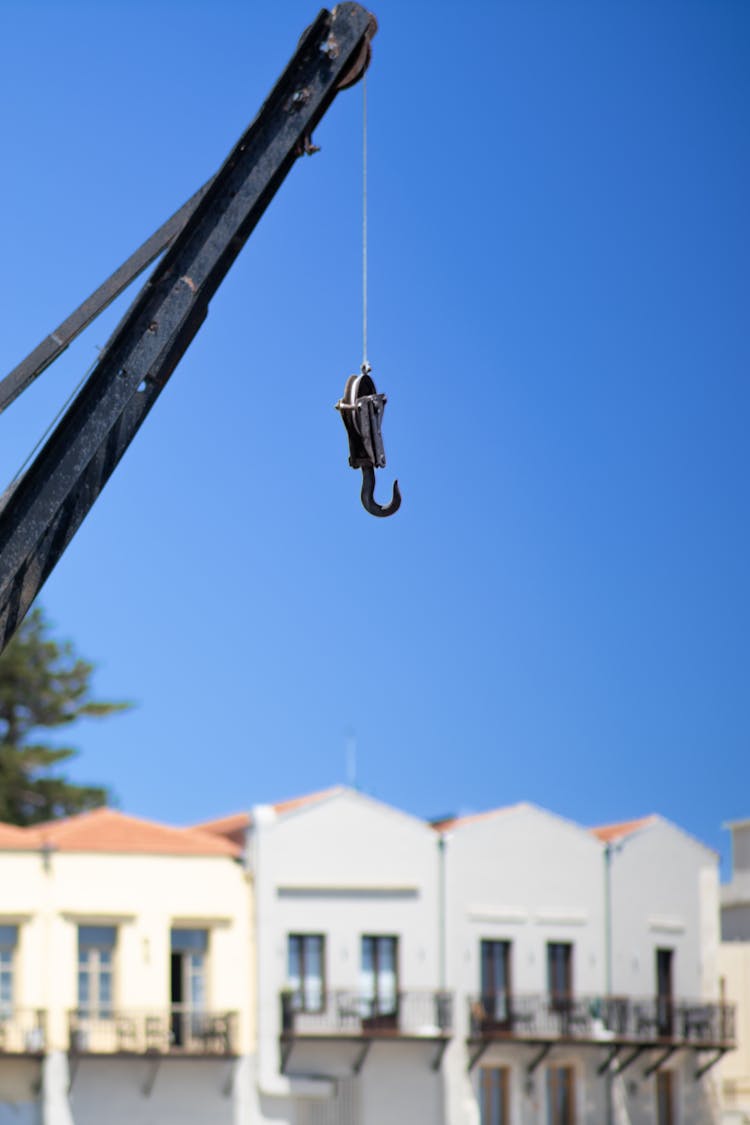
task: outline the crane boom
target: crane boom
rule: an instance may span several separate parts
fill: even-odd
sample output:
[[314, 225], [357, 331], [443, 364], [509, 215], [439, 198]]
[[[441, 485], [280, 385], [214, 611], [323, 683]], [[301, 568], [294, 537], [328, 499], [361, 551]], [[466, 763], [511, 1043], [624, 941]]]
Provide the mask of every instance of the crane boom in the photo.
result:
[[207, 315], [209, 302], [298, 156], [312, 149], [310, 136], [339, 91], [357, 81], [369, 64], [369, 42], [377, 27], [374, 17], [358, 4], [346, 2], [321, 12], [302, 37], [294, 55], [256, 117], [207, 187], [113, 334], [91, 374], [26, 472], [5, 496], [0, 515], [0, 647], [2, 651], [109, 478]]

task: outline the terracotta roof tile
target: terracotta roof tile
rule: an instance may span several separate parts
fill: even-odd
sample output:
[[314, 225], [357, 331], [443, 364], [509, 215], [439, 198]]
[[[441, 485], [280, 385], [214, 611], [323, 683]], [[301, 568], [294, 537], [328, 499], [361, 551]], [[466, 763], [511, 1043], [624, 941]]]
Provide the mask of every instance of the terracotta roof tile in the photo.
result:
[[339, 792], [343, 791], [341, 786], [334, 786], [327, 789], [318, 791], [300, 796], [277, 803], [273, 805], [274, 810], [281, 815], [295, 810], [306, 805], [315, 803]]
[[637, 819], [599, 826], [590, 828], [590, 832], [603, 842], [612, 842], [626, 837], [651, 824], [657, 819], [654, 813], [647, 816]]
[[216, 837], [227, 839], [240, 849], [244, 848], [247, 830], [251, 822], [250, 812], [240, 812], [195, 825], [195, 830], [211, 834]]
[[431, 826], [435, 831], [442, 832], [447, 831], [476, 822], [487, 819], [515, 810], [522, 806], [518, 804], [505, 806], [482, 812], [470, 814], [463, 816], [457, 816], [444, 818], [429, 822]]
[[36, 841], [29, 837], [29, 830], [24, 828], [4, 823], [0, 823], [0, 849], [36, 849]]
[[[240, 847], [244, 846], [245, 834], [252, 821], [252, 814], [246, 811], [232, 814], [197, 824], [194, 829], [230, 840]], [[317, 791], [279, 802], [275, 803], [271, 807], [279, 816], [322, 800], [344, 790], [342, 786], [335, 786], [324, 790]]]
[[0, 847], [8, 850], [24, 846], [40, 848], [46, 846], [62, 852], [84, 852], [136, 854], [188, 855], [201, 856], [219, 855], [236, 856], [240, 850], [229, 841], [192, 828], [177, 828], [131, 816], [109, 808], [101, 808], [83, 814], [18, 830], [22, 834], [21, 838], [6, 836], [9, 826], [0, 826], [5, 830], [0, 835]]

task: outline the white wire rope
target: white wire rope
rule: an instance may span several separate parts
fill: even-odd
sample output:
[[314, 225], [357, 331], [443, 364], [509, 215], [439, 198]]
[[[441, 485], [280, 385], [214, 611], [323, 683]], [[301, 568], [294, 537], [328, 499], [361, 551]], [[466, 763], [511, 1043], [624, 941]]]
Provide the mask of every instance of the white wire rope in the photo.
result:
[[363, 78], [363, 149], [362, 172], [363, 197], [362, 214], [362, 324], [363, 346], [362, 372], [367, 374], [371, 369], [368, 358], [368, 236], [367, 213], [368, 206], [367, 159], [367, 74]]

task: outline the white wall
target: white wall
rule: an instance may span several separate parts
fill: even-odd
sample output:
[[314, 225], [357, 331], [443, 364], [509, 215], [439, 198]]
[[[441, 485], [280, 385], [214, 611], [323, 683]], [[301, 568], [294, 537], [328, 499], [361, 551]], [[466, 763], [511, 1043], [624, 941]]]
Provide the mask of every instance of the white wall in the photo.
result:
[[746, 873], [750, 874], [750, 824], [732, 826], [732, 868], [734, 876], [740, 876]]
[[[281, 1077], [279, 1067], [280, 995], [287, 982], [287, 940], [290, 933], [323, 933], [326, 938], [326, 989], [359, 990], [361, 937], [366, 934], [393, 934], [399, 938], [399, 990], [433, 992], [438, 989], [437, 837], [425, 823], [355, 792], [344, 790], [279, 817], [263, 807], [255, 810], [251, 860], [255, 875], [257, 917], [259, 1076], [263, 1118], [294, 1123], [295, 1112], [313, 1114], [305, 1098], [311, 1093], [324, 1097], [332, 1091], [324, 1081], [316, 1092], [308, 1080]], [[441, 1079], [429, 1068], [434, 1048], [418, 1043], [386, 1059], [387, 1045], [375, 1044], [357, 1081], [363, 1125], [377, 1125], [386, 1120], [395, 1125], [413, 1125], [414, 1104], [421, 1097], [426, 1106], [436, 1104]], [[297, 1073], [342, 1076], [350, 1075], [356, 1048], [346, 1042], [296, 1047], [289, 1066]], [[394, 1065], [400, 1077], [386, 1095], [379, 1074], [383, 1067], [392, 1074]], [[388, 1116], [374, 1108], [388, 1096]]]
[[673, 949], [673, 988], [676, 999], [717, 998], [718, 900], [717, 855], [666, 821], [656, 819], [615, 846], [612, 857], [613, 990], [616, 995], [652, 997], [656, 989], [656, 949]]
[[88, 1058], [80, 1061], [75, 1069], [70, 1099], [75, 1125], [217, 1125], [234, 1125], [234, 1112], [232, 1094], [234, 1061], [210, 1059], [124, 1059]]
[[[480, 940], [511, 941], [511, 979], [513, 995], [542, 997], [547, 991], [547, 942], [564, 942], [573, 944], [573, 987], [576, 994], [602, 995], [605, 983], [603, 886], [604, 862], [601, 845], [589, 832], [544, 810], [525, 804], [464, 823], [447, 832], [445, 850], [448, 978], [456, 993], [456, 1037], [446, 1053], [444, 1064], [450, 1120], [455, 1125], [479, 1121], [478, 1096], [480, 1069], [467, 1073], [468, 998], [480, 994]], [[546, 1066], [542, 1063], [529, 1084], [526, 1069], [533, 1053], [530, 1048], [517, 1045], [495, 1045], [481, 1058], [481, 1066], [510, 1066], [514, 1118], [523, 1123], [542, 1121], [546, 1100]], [[601, 1081], [593, 1082], [588, 1059], [581, 1048], [549, 1059], [559, 1065], [569, 1062], [577, 1068], [579, 1105], [601, 1097]]]
[[[480, 940], [484, 939], [512, 941], [513, 992], [543, 994], [547, 988], [546, 946], [548, 942], [571, 942], [574, 946], [573, 982], [576, 993], [600, 994], [604, 986], [604, 923], [603, 896], [604, 866], [601, 846], [586, 830], [533, 806], [524, 805], [469, 823], [448, 833], [446, 847], [449, 976], [464, 997], [480, 992]], [[466, 1030], [466, 1003], [460, 1013], [461, 1027]]]

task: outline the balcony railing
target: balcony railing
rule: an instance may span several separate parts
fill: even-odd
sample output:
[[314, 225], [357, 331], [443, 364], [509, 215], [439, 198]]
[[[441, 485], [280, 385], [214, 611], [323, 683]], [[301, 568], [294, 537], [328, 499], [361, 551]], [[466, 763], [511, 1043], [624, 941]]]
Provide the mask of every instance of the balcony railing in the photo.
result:
[[470, 1038], [503, 1038], [540, 1040], [571, 1039], [585, 1041], [612, 1041], [637, 1044], [662, 1042], [692, 1046], [733, 1047], [735, 1042], [735, 1006], [700, 1000], [672, 1000], [661, 998], [527, 995], [499, 994], [469, 998]]
[[69, 1013], [69, 1043], [71, 1054], [128, 1054], [214, 1056], [231, 1056], [237, 1053], [236, 1012], [195, 1011], [184, 1006], [174, 1006], [163, 1012], [122, 1011], [101, 1011], [94, 1013], [78, 1010]]
[[15, 1054], [40, 1055], [44, 1053], [46, 1042], [46, 1012], [42, 1010], [16, 1009], [12, 1008], [6, 1009], [0, 1008], [0, 1056], [4, 1054]]
[[355, 991], [339, 991], [324, 993], [318, 1003], [305, 1005], [300, 994], [289, 992], [281, 993], [281, 1025], [283, 1037], [320, 1036], [350, 1038], [354, 1037], [391, 1036], [446, 1038], [452, 1034], [452, 995], [444, 992], [399, 992], [395, 997], [374, 999], [366, 997]]

